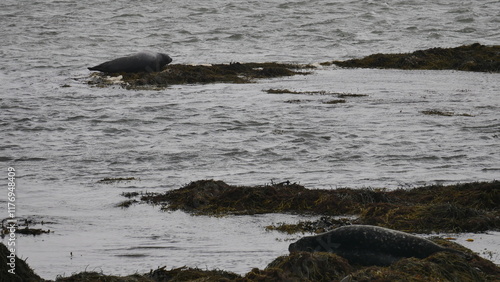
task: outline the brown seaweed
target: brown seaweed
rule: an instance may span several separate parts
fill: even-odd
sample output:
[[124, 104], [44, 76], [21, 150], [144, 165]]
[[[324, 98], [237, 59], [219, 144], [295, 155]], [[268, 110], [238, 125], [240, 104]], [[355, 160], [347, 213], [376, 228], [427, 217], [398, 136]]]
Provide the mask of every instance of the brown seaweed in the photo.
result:
[[426, 69], [429, 70], [454, 70], [484, 72], [500, 72], [500, 45], [487, 46], [477, 43], [470, 45], [466, 45], [453, 48], [434, 48], [401, 54], [373, 54], [360, 59], [352, 59], [344, 61], [335, 61], [324, 63], [325, 65], [332, 64], [348, 68], [372, 68], [395, 69], [418, 70]]

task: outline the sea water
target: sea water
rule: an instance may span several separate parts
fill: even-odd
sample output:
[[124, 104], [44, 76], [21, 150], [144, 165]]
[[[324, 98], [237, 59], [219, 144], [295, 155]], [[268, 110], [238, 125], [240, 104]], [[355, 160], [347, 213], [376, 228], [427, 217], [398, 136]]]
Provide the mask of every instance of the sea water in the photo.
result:
[[[120, 87], [96, 88], [86, 84], [90, 73], [86, 68], [110, 59], [141, 51], [166, 52], [174, 59], [173, 63], [192, 64], [275, 61], [305, 64], [353, 58], [380, 52], [389, 53], [407, 52], [434, 47], [451, 47], [478, 42], [486, 45], [499, 43], [500, 7], [496, 1], [282, 1], [81, 1], [4, 1], [0, 5], [0, 59], [0, 162], [6, 180], [9, 166], [16, 169], [16, 216], [31, 219], [35, 228], [50, 229], [52, 233], [33, 237], [17, 234], [17, 255], [24, 259], [45, 279], [87, 270], [115, 274], [143, 273], [159, 266], [217, 268], [244, 274], [254, 267], [263, 268], [276, 257], [287, 253], [288, 243], [302, 235], [288, 235], [265, 231], [265, 226], [276, 222], [296, 222], [303, 217], [291, 215], [232, 216], [220, 218], [190, 216], [182, 212], [160, 212], [159, 208], [140, 204], [124, 209], [115, 206], [126, 198], [119, 195], [124, 192], [163, 192], [199, 179], [218, 179], [236, 185], [258, 185], [289, 180], [310, 188], [365, 187], [408, 188], [431, 184], [447, 184], [498, 179], [500, 168], [500, 97], [500, 80], [498, 74], [454, 71], [409, 71], [320, 67], [308, 75], [259, 80], [250, 84], [175, 85], [159, 91], [126, 90]], [[103, 184], [100, 179], [134, 176], [134, 181]], [[327, 103], [339, 97], [334, 93], [357, 94], [340, 104]], [[267, 94], [268, 89], [288, 89], [304, 94]], [[0, 203], [7, 214], [7, 181]], [[452, 116], [426, 115], [425, 111], [451, 112]], [[487, 247], [498, 254], [498, 233], [495, 242]]]

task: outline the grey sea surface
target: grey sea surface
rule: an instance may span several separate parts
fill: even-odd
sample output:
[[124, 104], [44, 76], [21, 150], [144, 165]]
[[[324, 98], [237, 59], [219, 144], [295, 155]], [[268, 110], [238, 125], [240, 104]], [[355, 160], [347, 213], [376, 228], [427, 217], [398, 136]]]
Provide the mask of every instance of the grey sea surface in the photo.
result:
[[[485, 45], [500, 44], [500, 6], [497, 1], [198, 1], [22, 1], [4, 0], [0, 6], [0, 83], [0, 162], [6, 179], [8, 166], [16, 169], [16, 216], [33, 220], [35, 228], [50, 229], [53, 233], [34, 237], [18, 235], [17, 252], [45, 279], [86, 270], [118, 275], [146, 272], [159, 266], [217, 268], [244, 274], [254, 267], [263, 268], [277, 256], [286, 254], [289, 241], [299, 237], [264, 231], [264, 226], [278, 222], [294, 222], [304, 217], [278, 214], [216, 218], [191, 216], [181, 212], [161, 213], [158, 206], [134, 205], [126, 210], [114, 206], [125, 199], [120, 193], [134, 191], [163, 192], [200, 179], [216, 179], [237, 185], [258, 185], [289, 180], [310, 188], [363, 187], [411, 188], [423, 185], [496, 180], [500, 174], [500, 80], [498, 74], [454, 71], [412, 71], [319, 67], [311, 75], [261, 80], [248, 84], [175, 85], [159, 91], [126, 90], [120, 87], [96, 88], [86, 84], [90, 73], [86, 68], [107, 60], [139, 51], [166, 52], [178, 63], [282, 62], [313, 63], [354, 58], [376, 53], [406, 52], [435, 47], [451, 47], [478, 42]], [[499, 232], [487, 248], [492, 254], [489, 258], [499, 263]], [[116, 177], [136, 177], [136, 181], [101, 184], [98, 180]], [[267, 94], [267, 89], [288, 89], [304, 94]], [[346, 103], [327, 103], [338, 98], [338, 93], [364, 95], [344, 98]], [[427, 115], [425, 111], [448, 112], [451, 116]], [[7, 207], [7, 188], [0, 203]]]

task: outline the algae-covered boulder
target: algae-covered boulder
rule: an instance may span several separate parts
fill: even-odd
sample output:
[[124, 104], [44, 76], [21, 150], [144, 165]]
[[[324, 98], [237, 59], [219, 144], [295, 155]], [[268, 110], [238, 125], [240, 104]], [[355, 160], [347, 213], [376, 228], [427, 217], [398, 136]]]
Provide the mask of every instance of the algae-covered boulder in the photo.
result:
[[359, 59], [354, 59], [343, 61], [333, 61], [332, 63], [342, 67], [355, 68], [381, 68], [404, 69], [418, 69], [441, 70], [449, 69], [466, 71], [487, 72], [500, 72], [500, 45], [487, 46], [476, 43], [475, 44], [462, 46], [453, 48], [434, 48], [402, 54], [375, 54]]
[[0, 243], [0, 281], [11, 282], [16, 282], [41, 281], [45, 281], [36, 274], [33, 271], [26, 262], [18, 257], [7, 248], [3, 243]]
[[302, 74], [309, 74], [308, 70], [315, 68], [313, 65], [307, 65], [276, 63], [236, 63], [225, 64], [195, 65], [174, 64], [168, 65], [160, 72], [120, 73], [111, 74], [105, 73], [93, 73], [90, 77], [88, 84], [97, 87], [107, 87], [117, 85], [129, 89], [154, 90], [166, 88], [171, 85], [184, 84], [229, 83], [248, 83], [252, 82], [256, 79], [281, 77]]
[[[332, 253], [318, 252], [313, 253], [307, 252], [296, 252], [289, 255], [279, 257], [270, 263], [264, 270], [254, 269], [244, 277], [250, 281], [378, 281], [496, 281], [500, 281], [500, 268], [493, 263], [476, 255], [465, 257], [451, 252], [438, 252], [424, 259], [412, 258], [405, 258], [398, 261], [389, 266], [366, 266], [351, 264], [345, 259]], [[471, 251], [457, 244], [441, 239], [431, 239], [435, 242], [462, 252], [471, 253]]]
[[244, 277], [250, 281], [338, 281], [355, 269], [343, 258], [331, 253], [320, 253], [298, 252], [286, 256], [282, 256], [277, 258], [268, 265], [264, 270], [254, 269], [250, 272]]
[[[141, 201], [161, 206], [165, 210], [181, 210], [199, 215], [212, 215], [274, 213], [287, 213], [310, 214], [325, 216], [316, 222], [309, 223], [301, 222], [297, 229], [291, 226], [272, 226], [268, 228], [284, 231], [289, 233], [303, 231], [325, 232], [331, 229], [333, 223], [333, 228], [349, 223], [375, 225], [408, 232], [427, 233], [432, 231], [441, 232], [475, 232], [500, 229], [500, 181], [468, 183], [444, 186], [436, 185], [407, 189], [388, 190], [384, 189], [355, 189], [343, 188], [326, 190], [316, 189], [308, 189], [296, 183], [284, 182], [258, 186], [234, 186], [215, 180], [198, 180], [180, 188], [162, 193], [150, 193], [141, 197]], [[329, 216], [357, 216], [350, 222], [335, 220]]]

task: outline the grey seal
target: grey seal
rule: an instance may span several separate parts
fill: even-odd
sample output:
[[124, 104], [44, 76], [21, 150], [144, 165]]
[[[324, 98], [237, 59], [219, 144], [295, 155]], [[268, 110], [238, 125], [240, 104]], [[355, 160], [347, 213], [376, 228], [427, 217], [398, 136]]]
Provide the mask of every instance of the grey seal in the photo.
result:
[[109, 73], [116, 73], [123, 72], [127, 73], [146, 72], [156, 72], [161, 71], [164, 66], [173, 61], [167, 54], [159, 53], [140, 52], [138, 53], [108, 61], [93, 67], [88, 68], [89, 70], [94, 71], [99, 71]]
[[434, 253], [444, 251], [456, 253], [464, 257], [469, 258], [465, 253], [452, 249], [440, 246], [426, 239], [415, 236], [407, 233], [381, 227], [366, 225], [351, 225], [337, 228], [331, 231], [313, 236], [304, 237], [289, 245], [289, 252], [303, 251], [314, 252], [329, 252], [334, 253], [345, 258], [351, 263], [365, 265], [370, 265], [387, 266], [400, 259], [407, 257], [424, 258], [429, 256]]

